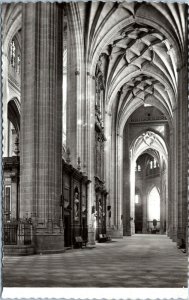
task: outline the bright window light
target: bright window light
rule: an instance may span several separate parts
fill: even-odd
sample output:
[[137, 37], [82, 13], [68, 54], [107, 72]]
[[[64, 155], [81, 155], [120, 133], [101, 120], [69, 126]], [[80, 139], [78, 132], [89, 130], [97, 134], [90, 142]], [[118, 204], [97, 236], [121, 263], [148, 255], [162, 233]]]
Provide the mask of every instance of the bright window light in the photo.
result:
[[77, 122], [78, 125], [81, 125], [82, 124], [82, 120], [80, 118]]
[[148, 198], [148, 221], [153, 221], [153, 219], [156, 219], [158, 222], [160, 219], [160, 196], [156, 187], [154, 187], [151, 191]]
[[136, 194], [135, 197], [135, 204], [138, 204], [139, 202], [139, 195]]

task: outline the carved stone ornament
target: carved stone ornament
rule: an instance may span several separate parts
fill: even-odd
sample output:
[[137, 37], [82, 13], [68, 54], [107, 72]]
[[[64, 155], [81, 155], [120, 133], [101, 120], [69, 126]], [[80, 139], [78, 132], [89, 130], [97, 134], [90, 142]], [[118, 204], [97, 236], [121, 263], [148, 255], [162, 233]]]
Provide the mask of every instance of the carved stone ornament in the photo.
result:
[[143, 139], [146, 144], [150, 147], [154, 142], [156, 138], [154, 133], [152, 132], [147, 131], [147, 132], [143, 134]]
[[16, 156], [18, 156], [20, 151], [19, 150], [19, 140], [17, 136], [15, 139], [15, 143], [14, 152]]

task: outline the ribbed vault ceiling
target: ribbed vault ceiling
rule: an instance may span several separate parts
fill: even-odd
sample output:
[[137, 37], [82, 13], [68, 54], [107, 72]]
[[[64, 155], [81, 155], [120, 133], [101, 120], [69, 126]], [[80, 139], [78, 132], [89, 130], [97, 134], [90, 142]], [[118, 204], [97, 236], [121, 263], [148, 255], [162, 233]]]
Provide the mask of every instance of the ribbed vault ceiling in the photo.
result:
[[175, 51], [182, 53], [185, 46], [186, 24], [186, 5], [177, 3], [165, 4], [167, 3], [149, 3], [141, 2], [143, 3], [134, 2], [128, 3], [124, 1], [122, 2], [91, 2], [86, 4], [80, 2], [78, 7], [80, 11], [81, 19], [81, 26], [83, 26], [85, 34], [85, 38], [86, 52], [89, 59], [93, 59], [96, 53], [99, 55], [105, 44], [107, 45], [113, 37], [117, 36], [117, 33], [131, 24], [137, 23], [151, 26], [157, 30], [157, 39], [158, 37], [159, 31], [167, 38], [168, 38], [172, 46], [176, 47]]
[[170, 121], [177, 104], [177, 94], [178, 72], [179, 68], [182, 67], [182, 58], [186, 44], [186, 29], [185, 4], [145, 3], [146, 2], [139, 3], [135, 2], [131, 3], [123, 2], [118, 3], [108, 2], [92, 2], [87, 4], [80, 4], [79, 7], [84, 30], [86, 59], [92, 62], [92, 66], [96, 67], [95, 75], [102, 80], [102, 85], [105, 91], [106, 110], [111, 113], [116, 101], [118, 128], [124, 127], [124, 123], [131, 113], [141, 105], [145, 103], [152, 104], [162, 111]]
[[[133, 80], [131, 75], [137, 71], [138, 71], [154, 75], [157, 79], [153, 84], [153, 77], [151, 81], [152, 86], [160, 82], [162, 88], [158, 89], [154, 87], [154, 89], [159, 91], [158, 94], [167, 94], [167, 90], [171, 89], [168, 95], [170, 99], [172, 93], [176, 92], [176, 71], [174, 67], [176, 63], [171, 55], [171, 47], [167, 39], [161, 34], [152, 28], [140, 26], [141, 25], [134, 24], [133, 26], [121, 31], [114, 41], [105, 48], [102, 53], [99, 60], [99, 66], [103, 72], [106, 86], [108, 89], [108, 96], [110, 97], [113, 90], [122, 76], [127, 77], [130, 82], [130, 86], [136, 82], [139, 87], [139, 79], [149, 79], [144, 76], [138, 76], [138, 80]], [[166, 78], [166, 81], [162, 80]]]
[[[110, 113], [116, 100], [117, 127], [124, 128], [124, 123], [135, 109], [145, 103], [152, 104], [162, 111], [168, 119], [172, 118], [174, 110], [177, 104], [177, 91], [178, 71], [183, 65], [185, 53], [187, 49], [186, 44], [186, 15], [187, 5], [176, 3], [161, 3], [115, 2], [110, 1], [106, 2], [96, 1], [98, 2], [80, 2], [67, 4], [65, 12], [70, 21], [71, 14], [78, 42], [84, 45], [84, 56], [87, 63], [88, 63], [87, 70], [90, 75], [98, 74], [98, 78], [101, 78], [105, 92], [106, 110]], [[12, 37], [11, 26], [14, 21], [18, 19], [17, 26], [20, 30], [21, 22], [21, 5], [7, 5], [2, 12], [2, 22], [7, 25], [3, 27], [3, 37], [9, 36]], [[11, 11], [15, 11], [13, 16]]]
[[116, 37], [110, 44], [105, 47], [100, 56], [97, 65], [97, 73], [101, 73], [102, 75], [106, 98], [106, 102], [111, 102], [115, 98], [116, 92], [120, 92], [119, 97], [119, 111], [125, 112], [130, 103], [134, 103], [133, 99], [145, 103], [152, 104], [159, 103], [159, 107], [164, 106], [168, 115], [172, 116], [172, 110], [176, 107], [177, 85], [177, 77], [176, 62], [173, 53], [173, 48], [166, 37], [155, 29], [148, 26], [144, 27], [135, 23], [127, 28], [120, 31]]

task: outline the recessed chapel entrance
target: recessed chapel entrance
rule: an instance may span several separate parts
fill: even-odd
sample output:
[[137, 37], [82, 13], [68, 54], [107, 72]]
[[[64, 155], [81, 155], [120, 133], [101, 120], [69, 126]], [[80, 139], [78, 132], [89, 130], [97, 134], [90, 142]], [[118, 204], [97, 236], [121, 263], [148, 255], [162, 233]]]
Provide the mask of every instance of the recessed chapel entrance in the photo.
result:
[[[167, 118], [158, 108], [155, 107], [151, 104], [141, 106], [133, 112], [126, 123], [123, 136], [123, 221], [123, 235], [131, 235], [135, 233], [159, 233], [164, 234], [167, 229], [166, 227], [168, 216], [167, 212], [168, 208], [168, 192], [170, 183], [168, 180], [168, 158], [169, 156], [167, 142], [169, 139], [169, 124]], [[156, 213], [158, 209], [159, 214]]]
[[[136, 161], [135, 172], [135, 200], [134, 198], [135, 206], [134, 205], [135, 212], [134, 221], [135, 229], [135, 233], [160, 233], [160, 210], [163, 211], [165, 207], [161, 207], [166, 201], [166, 195], [162, 195], [162, 201], [160, 201], [160, 187], [162, 184], [162, 179], [161, 177], [163, 173], [161, 170], [161, 165], [157, 161], [158, 157], [152, 154], [158, 153], [149, 148], [148, 150], [138, 157]], [[163, 225], [162, 227], [161, 233], [164, 233]], [[165, 219], [162, 223], [166, 223]], [[166, 185], [166, 180], [163, 184]]]

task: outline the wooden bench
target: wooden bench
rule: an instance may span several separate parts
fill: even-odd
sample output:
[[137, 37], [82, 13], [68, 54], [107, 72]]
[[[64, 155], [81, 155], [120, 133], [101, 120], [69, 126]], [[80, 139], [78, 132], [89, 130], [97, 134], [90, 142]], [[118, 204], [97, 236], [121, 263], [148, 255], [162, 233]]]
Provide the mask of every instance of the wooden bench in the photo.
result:
[[103, 234], [99, 234], [99, 237], [98, 242], [102, 242], [111, 241], [111, 236], [109, 235]]
[[101, 243], [102, 242], [106, 242], [107, 241], [107, 237], [106, 234], [99, 234], [99, 237], [98, 242]]
[[87, 241], [84, 241], [82, 237], [80, 236], [76, 236], [75, 239], [75, 245], [78, 246], [80, 247], [78, 248], [82, 248], [82, 246], [83, 246], [87, 247], [86, 246]]

